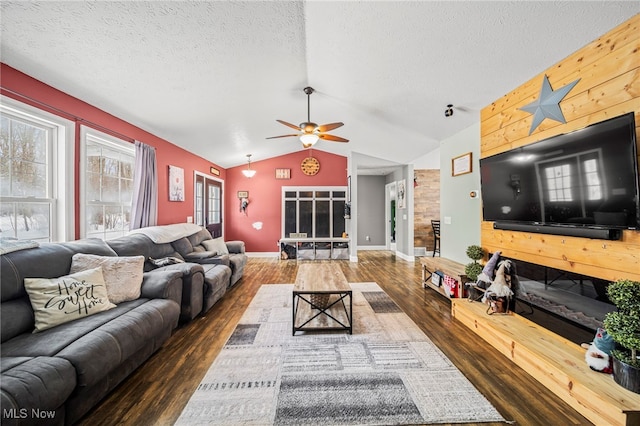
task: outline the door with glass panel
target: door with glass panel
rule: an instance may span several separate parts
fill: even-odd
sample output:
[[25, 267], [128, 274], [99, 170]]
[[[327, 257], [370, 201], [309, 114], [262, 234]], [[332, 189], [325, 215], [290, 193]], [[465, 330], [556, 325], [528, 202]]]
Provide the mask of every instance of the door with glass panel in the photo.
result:
[[222, 237], [222, 184], [218, 181], [202, 175], [196, 175], [195, 182], [195, 223], [207, 228], [214, 238]]

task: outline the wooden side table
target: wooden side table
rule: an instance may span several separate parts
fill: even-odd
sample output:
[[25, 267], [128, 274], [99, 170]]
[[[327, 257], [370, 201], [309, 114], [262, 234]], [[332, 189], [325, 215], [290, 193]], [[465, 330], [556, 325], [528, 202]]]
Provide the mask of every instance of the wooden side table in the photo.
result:
[[464, 297], [464, 284], [471, 281], [466, 275], [464, 269], [464, 265], [446, 258], [438, 257], [422, 257], [420, 260], [422, 267], [422, 284], [424, 288], [430, 287], [442, 294], [448, 297], [442, 286], [437, 286], [431, 282], [431, 275], [437, 271], [440, 271], [446, 275], [456, 279], [457, 283], [457, 293], [458, 297]]

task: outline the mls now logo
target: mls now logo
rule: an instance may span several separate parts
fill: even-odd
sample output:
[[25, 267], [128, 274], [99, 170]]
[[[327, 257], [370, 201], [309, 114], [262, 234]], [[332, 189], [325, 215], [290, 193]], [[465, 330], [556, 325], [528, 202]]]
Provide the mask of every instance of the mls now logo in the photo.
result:
[[56, 414], [55, 410], [51, 410], [31, 409], [31, 410], [24, 408], [18, 409], [15, 408], [11, 409], [3, 409], [3, 418], [8, 419], [25, 419], [29, 418], [34, 419], [54, 419]]

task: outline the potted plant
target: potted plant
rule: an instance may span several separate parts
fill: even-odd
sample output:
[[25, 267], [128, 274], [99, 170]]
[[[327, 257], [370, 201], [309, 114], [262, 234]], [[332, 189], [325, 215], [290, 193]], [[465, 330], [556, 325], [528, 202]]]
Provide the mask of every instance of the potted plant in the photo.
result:
[[604, 326], [606, 330], [616, 343], [616, 348], [612, 351], [614, 379], [618, 384], [636, 393], [640, 393], [640, 282], [622, 279], [609, 284], [607, 291], [609, 299], [617, 307], [617, 311], [608, 313], [604, 320]]
[[474, 261], [465, 266], [465, 275], [473, 282], [477, 281], [477, 277], [482, 272], [483, 266], [477, 262], [484, 257], [485, 253], [483, 248], [477, 245], [472, 245], [467, 248], [466, 253], [469, 258]]

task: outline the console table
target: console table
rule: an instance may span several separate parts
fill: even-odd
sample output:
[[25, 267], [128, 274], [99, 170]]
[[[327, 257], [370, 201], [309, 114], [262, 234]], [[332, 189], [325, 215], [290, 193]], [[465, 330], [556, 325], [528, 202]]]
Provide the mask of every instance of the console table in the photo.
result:
[[281, 251], [283, 251], [283, 244], [291, 246], [295, 251], [294, 257], [285, 257], [292, 258], [303, 260], [349, 259], [349, 238], [333, 237], [324, 238], [320, 237], [316, 238], [300, 237], [302, 238], [283, 238], [279, 240], [279, 246]]
[[466, 275], [464, 269], [464, 265], [446, 258], [438, 257], [421, 257], [420, 260], [422, 268], [422, 284], [424, 288], [430, 287], [445, 296], [448, 297], [442, 285], [439, 286], [432, 283], [431, 276], [437, 271], [453, 278], [457, 281], [457, 290], [456, 294], [463, 298], [464, 292], [464, 284], [470, 281]]

